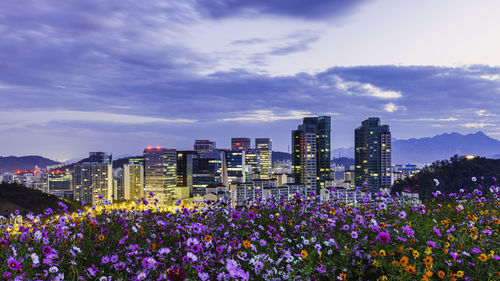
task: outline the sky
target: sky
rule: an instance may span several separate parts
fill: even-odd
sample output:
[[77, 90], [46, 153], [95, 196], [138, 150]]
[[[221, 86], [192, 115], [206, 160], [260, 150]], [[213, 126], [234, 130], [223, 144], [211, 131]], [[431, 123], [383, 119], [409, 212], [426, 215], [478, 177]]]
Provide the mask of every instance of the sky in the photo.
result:
[[60, 161], [85, 157], [89, 151], [107, 151], [115, 155], [138, 155], [149, 145], [191, 150], [195, 139], [213, 139], [219, 148], [230, 148], [230, 137], [272, 137], [275, 151], [288, 151], [292, 131], [307, 116], [328, 115], [332, 117], [332, 147], [352, 147], [354, 130], [366, 117], [377, 116], [390, 127], [393, 137], [399, 139], [425, 137], [447, 132], [471, 133], [479, 131], [500, 140], [500, 21], [498, 17], [500, 1], [436, 0], [409, 1], [393, 0], [160, 0], [143, 1], [121, 0], [93, 1], [67, 0], [0, 1], [0, 148], [0, 155], [39, 155]]

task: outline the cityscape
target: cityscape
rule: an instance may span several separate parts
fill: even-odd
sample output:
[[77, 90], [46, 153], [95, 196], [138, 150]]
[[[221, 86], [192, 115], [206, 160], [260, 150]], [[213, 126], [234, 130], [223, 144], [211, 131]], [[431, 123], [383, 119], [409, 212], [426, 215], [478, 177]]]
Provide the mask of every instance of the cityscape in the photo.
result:
[[112, 154], [104, 152], [90, 152], [89, 157], [68, 165], [63, 164], [12, 173], [4, 173], [1, 178], [2, 182], [22, 184], [27, 187], [65, 199], [74, 200], [83, 204], [94, 205], [106, 200], [113, 202], [144, 200], [155, 203], [159, 208], [177, 205], [204, 205], [208, 202], [215, 202], [224, 198], [231, 201], [233, 206], [244, 204], [261, 196], [278, 198], [283, 195], [288, 198], [292, 197], [297, 193], [307, 197], [311, 194], [320, 194], [335, 187], [339, 196], [344, 192], [362, 188], [374, 194], [381, 191], [389, 192], [394, 181], [401, 180], [414, 175], [422, 169], [415, 164], [391, 165], [391, 133], [388, 125], [382, 125], [379, 117], [371, 117], [361, 122], [360, 126], [354, 130], [355, 138], [355, 157], [352, 165], [347, 166], [331, 163], [331, 116], [320, 116], [318, 117], [304, 117], [303, 123], [298, 125], [296, 130], [291, 130], [291, 160], [272, 161], [272, 138], [255, 138], [254, 142], [249, 138], [231, 138], [231, 149], [217, 148], [216, 142], [204, 139], [194, 141], [193, 150], [178, 150], [171, 148], [147, 146], [141, 156], [124, 158], [128, 161], [113, 166]]
[[500, 281], [500, 30], [500, 0], [439, 0], [402, 1], [398, 0], [98, 0], [26, 0], [0, 2], [0, 281], [402, 281]]

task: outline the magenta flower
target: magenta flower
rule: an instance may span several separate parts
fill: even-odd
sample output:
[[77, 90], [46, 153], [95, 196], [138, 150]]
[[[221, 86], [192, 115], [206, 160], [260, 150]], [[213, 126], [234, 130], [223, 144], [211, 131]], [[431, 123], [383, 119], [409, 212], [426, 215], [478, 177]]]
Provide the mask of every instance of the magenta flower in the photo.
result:
[[390, 234], [387, 232], [382, 232], [378, 233], [378, 234], [376, 238], [380, 243], [390, 243]]
[[8, 267], [12, 270], [20, 270], [22, 267], [17, 260], [12, 257], [9, 257], [7, 260]]

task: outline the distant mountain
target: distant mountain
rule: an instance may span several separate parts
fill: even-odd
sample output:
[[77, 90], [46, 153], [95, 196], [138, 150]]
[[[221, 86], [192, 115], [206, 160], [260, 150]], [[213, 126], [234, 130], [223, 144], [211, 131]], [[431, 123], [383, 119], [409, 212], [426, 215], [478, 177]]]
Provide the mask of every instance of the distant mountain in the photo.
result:
[[494, 159], [500, 159], [500, 154], [495, 154], [497, 155], [492, 155], [491, 158]]
[[425, 164], [431, 163], [437, 160], [448, 159], [456, 154], [461, 155], [475, 155], [489, 158], [493, 158], [500, 153], [500, 141], [494, 139], [489, 137], [482, 132], [464, 135], [455, 132], [451, 133], [447, 133], [431, 137], [417, 139], [399, 140], [392, 142], [392, 164], [422, 163]]
[[291, 161], [291, 155], [290, 153], [274, 151], [272, 153], [272, 161]]
[[339, 158], [343, 157], [350, 158], [354, 159], [354, 147], [351, 147], [347, 148], [335, 148], [332, 150], [331, 157], [334, 158]]
[[352, 158], [345, 157], [341, 157], [339, 158], [335, 158], [331, 160], [331, 163], [333, 163], [337, 165], [341, 165], [345, 166], [346, 169], [349, 169], [350, 166], [354, 165], [354, 159]]
[[24, 156], [20, 157], [12, 156], [6, 157], [0, 157], [0, 173], [9, 172], [13, 173], [19, 170], [33, 170], [37, 166], [41, 168], [45, 168], [47, 166], [60, 164], [61, 163], [39, 156]]

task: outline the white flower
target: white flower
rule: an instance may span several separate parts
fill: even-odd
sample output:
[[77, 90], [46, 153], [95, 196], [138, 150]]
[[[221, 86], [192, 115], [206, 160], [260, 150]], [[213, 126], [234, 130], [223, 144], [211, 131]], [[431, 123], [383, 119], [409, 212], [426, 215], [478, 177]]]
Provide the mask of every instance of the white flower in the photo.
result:
[[434, 179], [435, 186], [438, 186], [440, 183], [438, 179]]
[[38, 264], [39, 262], [39, 258], [37, 254], [36, 253], [32, 253], [34, 254], [31, 254], [31, 258], [34, 264]]
[[49, 268], [49, 272], [54, 273], [58, 272], [58, 268], [55, 266], [51, 266], [53, 267]]
[[475, 182], [477, 181], [477, 178], [476, 177], [472, 177], [472, 181]]

